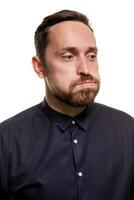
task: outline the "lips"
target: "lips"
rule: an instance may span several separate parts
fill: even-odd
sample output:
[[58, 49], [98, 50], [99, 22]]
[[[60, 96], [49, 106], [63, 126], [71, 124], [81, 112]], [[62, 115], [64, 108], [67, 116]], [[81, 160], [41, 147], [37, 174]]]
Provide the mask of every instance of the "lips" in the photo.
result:
[[74, 87], [77, 89], [82, 89], [95, 88], [96, 86], [96, 81], [92, 81], [94, 80], [90, 81], [83, 81], [79, 83], [77, 83]]
[[76, 85], [80, 85], [91, 84], [96, 84], [96, 81], [84, 81], [79, 83]]

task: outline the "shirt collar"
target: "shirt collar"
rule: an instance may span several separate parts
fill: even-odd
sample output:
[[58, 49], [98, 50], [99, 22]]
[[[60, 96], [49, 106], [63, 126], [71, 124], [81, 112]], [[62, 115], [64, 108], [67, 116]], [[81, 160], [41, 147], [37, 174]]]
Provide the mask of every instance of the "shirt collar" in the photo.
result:
[[82, 113], [81, 113], [75, 117], [73, 118], [67, 115], [60, 113], [53, 109], [47, 104], [46, 100], [45, 99], [42, 103], [42, 107], [44, 111], [47, 118], [54, 123], [60, 128], [63, 133], [67, 127], [73, 122], [71, 121], [75, 121], [78, 126], [85, 131], [87, 131], [88, 128], [90, 123], [90, 119], [92, 115], [92, 111], [93, 103], [89, 104]]

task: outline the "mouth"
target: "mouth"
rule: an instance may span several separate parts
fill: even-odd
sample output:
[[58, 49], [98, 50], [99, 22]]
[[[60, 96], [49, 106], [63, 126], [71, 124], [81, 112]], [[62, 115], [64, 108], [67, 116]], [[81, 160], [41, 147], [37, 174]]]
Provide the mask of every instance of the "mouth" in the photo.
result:
[[96, 84], [96, 81], [85, 81], [78, 83], [78, 85], [89, 84]]
[[96, 85], [96, 81], [92, 81], [94, 80], [90, 81], [84, 81], [77, 84], [76, 87], [80, 88], [81, 89], [90, 88], [94, 88]]

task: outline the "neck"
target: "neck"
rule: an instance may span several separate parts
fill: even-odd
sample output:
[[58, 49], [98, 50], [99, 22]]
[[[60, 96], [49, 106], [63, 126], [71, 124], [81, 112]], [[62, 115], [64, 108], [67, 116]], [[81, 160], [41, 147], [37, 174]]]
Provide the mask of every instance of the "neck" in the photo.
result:
[[87, 106], [79, 107], [74, 107], [67, 104], [62, 101], [61, 101], [55, 97], [51, 95], [51, 96], [47, 94], [46, 93], [46, 97], [45, 98], [49, 106], [58, 112], [65, 114], [69, 116], [74, 117], [81, 113], [85, 108]]

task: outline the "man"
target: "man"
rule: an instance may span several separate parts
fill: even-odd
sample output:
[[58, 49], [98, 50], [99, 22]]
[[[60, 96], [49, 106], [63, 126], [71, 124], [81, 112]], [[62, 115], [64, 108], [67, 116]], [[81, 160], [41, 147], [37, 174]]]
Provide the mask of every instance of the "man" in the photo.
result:
[[0, 125], [0, 199], [31, 200], [123, 200], [130, 200], [134, 199], [134, 132], [134, 119], [130, 116], [123, 112], [94, 102], [100, 86], [100, 79], [98, 71], [96, 40], [93, 31], [88, 22], [87, 17], [80, 13], [73, 11], [63, 10], [45, 18], [35, 32], [35, 37], [36, 55], [32, 59], [34, 69], [39, 76], [45, 80], [46, 91], [46, 95], [43, 102], [7, 120]]

